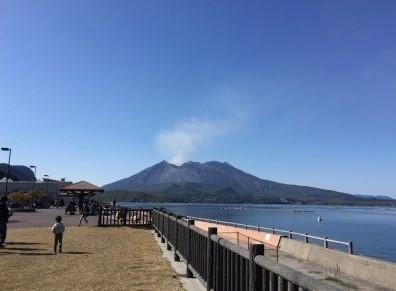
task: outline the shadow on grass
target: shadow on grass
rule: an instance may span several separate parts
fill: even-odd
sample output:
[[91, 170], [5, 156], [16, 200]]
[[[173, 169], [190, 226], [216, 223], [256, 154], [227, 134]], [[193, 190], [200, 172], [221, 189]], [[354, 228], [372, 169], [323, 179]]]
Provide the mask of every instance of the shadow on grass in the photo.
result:
[[24, 256], [22, 255], [33, 256], [40, 256], [55, 255], [55, 254], [50, 252], [47, 252], [43, 253], [16, 253], [18, 254]]
[[45, 252], [46, 253], [26, 252], [21, 253], [19, 252], [2, 251], [0, 251], [0, 256], [3, 255], [16, 255], [25, 256], [23, 255], [32, 256], [36, 256], [49, 255], [53, 255], [53, 253]]
[[88, 254], [93, 254], [89, 252], [70, 251], [68, 252], [62, 252], [62, 254], [73, 254], [77, 255]]
[[22, 247], [9, 247], [5, 248], [8, 250], [19, 251], [39, 251], [44, 249], [33, 248], [23, 247]]
[[[0, 256], [3, 255], [11, 255], [30, 256], [42, 256], [55, 255], [54, 253], [50, 252], [16, 252], [4, 251], [0, 251]], [[58, 255], [67, 254], [75, 255], [92, 254], [88, 252], [61, 252], [63, 253], [58, 253]]]
[[7, 245], [33, 245], [44, 244], [46, 243], [32, 242], [7, 242]]

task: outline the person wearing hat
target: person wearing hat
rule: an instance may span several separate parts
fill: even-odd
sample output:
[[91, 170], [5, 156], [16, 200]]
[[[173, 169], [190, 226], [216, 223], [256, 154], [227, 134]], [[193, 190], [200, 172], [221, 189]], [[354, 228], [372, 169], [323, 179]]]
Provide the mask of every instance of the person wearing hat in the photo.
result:
[[11, 213], [10, 212], [7, 206], [7, 200], [8, 200], [7, 196], [2, 196], [0, 200], [0, 248], [2, 248], [5, 246], [5, 242], [7, 234], [7, 227], [8, 219]]

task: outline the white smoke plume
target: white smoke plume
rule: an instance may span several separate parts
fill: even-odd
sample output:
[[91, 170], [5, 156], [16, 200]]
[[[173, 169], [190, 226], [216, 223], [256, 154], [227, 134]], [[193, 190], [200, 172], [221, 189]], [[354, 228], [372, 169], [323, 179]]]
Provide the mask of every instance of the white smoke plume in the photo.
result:
[[223, 134], [227, 131], [224, 125], [211, 121], [193, 118], [178, 124], [169, 130], [164, 130], [159, 133], [156, 138], [156, 145], [162, 153], [169, 157], [169, 162], [176, 165], [180, 165], [187, 161], [189, 156], [194, 152], [202, 145], [208, 142], [215, 137]]

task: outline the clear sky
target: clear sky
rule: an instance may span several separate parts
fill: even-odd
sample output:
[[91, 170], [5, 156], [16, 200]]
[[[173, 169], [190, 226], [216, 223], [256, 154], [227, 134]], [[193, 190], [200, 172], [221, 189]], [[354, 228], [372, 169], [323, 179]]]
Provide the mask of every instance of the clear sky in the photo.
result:
[[[93, 0], [43, 1], [0, 0], [0, 145], [13, 147], [12, 164], [37, 165], [39, 179], [46, 173], [55, 178], [65, 177], [74, 181], [85, 179], [100, 185], [125, 177], [164, 159], [178, 163], [188, 160], [201, 161], [216, 160], [225, 161], [259, 177], [282, 182], [323, 187], [352, 193], [396, 195], [396, 0], [262, 1], [201, 0], [197, 1], [127, 0], [107, 1]], [[7, 162], [7, 154], [0, 151], [0, 161]]]

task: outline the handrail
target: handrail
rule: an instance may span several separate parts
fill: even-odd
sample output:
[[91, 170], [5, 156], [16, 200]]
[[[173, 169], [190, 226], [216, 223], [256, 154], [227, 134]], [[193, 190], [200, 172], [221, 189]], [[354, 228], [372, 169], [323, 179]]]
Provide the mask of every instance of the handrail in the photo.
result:
[[251, 244], [249, 248], [243, 247], [221, 236], [221, 232], [217, 233], [217, 227], [209, 227], [207, 232], [194, 226], [197, 219], [184, 219], [171, 220], [171, 214], [154, 209], [153, 214], [153, 226], [157, 236], [161, 238], [161, 243], [167, 243], [167, 250], [174, 250], [174, 261], [184, 260], [186, 267], [186, 277], [190, 278], [194, 276], [202, 280], [208, 290], [230, 290], [237, 285], [239, 290], [260, 290], [265, 287], [271, 290], [283, 289], [294, 290], [309, 290], [314, 291], [341, 290], [334, 286], [330, 286], [326, 283], [276, 262], [264, 256], [264, 244]]
[[212, 219], [192, 216], [186, 216], [187, 219], [201, 220], [202, 221], [229, 226], [240, 227], [247, 229], [256, 230], [258, 231], [263, 230], [271, 231], [274, 234], [278, 233], [287, 235], [289, 239], [293, 239], [293, 236], [298, 236], [304, 238], [305, 242], [309, 244], [309, 239], [312, 239], [322, 241], [325, 248], [328, 248], [328, 242], [347, 246], [349, 254], [353, 254], [353, 242], [351, 241], [345, 242], [347, 241], [342, 241], [333, 239], [329, 239], [327, 236], [323, 237], [316, 236], [305, 233], [294, 232], [291, 230], [287, 230], [279, 229], [272, 227], [257, 226], [239, 223], [219, 220]]

